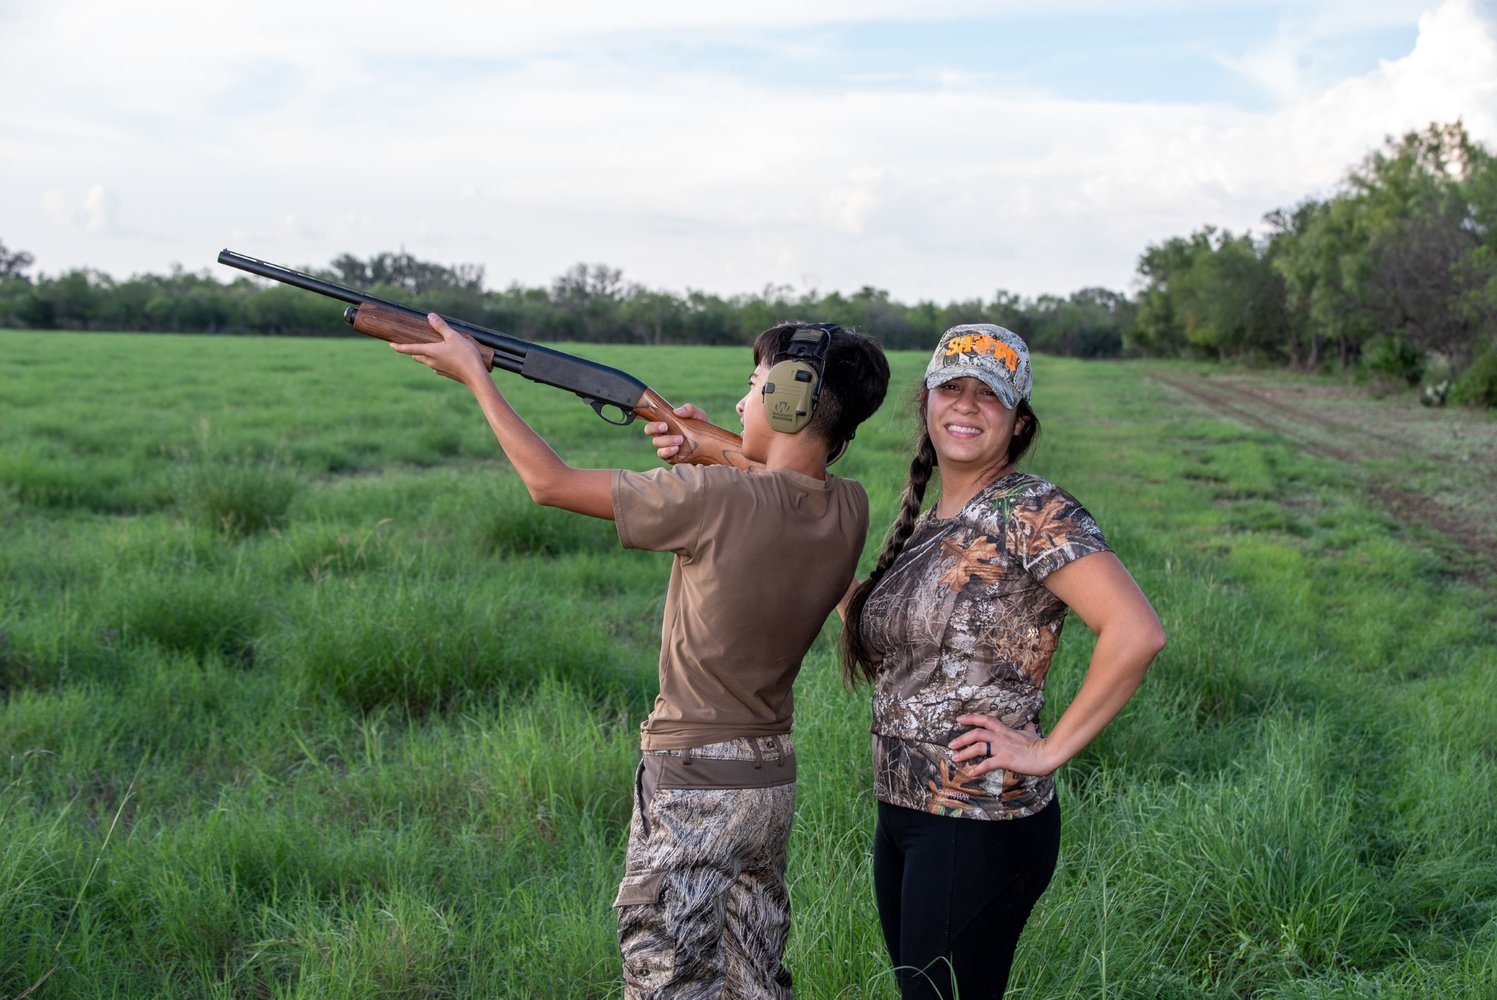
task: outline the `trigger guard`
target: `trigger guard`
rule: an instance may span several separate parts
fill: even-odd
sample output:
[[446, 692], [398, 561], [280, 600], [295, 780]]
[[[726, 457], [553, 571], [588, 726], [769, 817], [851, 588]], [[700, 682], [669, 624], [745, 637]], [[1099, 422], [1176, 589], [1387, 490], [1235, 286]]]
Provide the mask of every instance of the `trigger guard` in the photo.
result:
[[[627, 410], [615, 404], [608, 404], [601, 400], [589, 399], [588, 402], [600, 419], [615, 426], [626, 426], [634, 421], [636, 414], [631, 410]], [[604, 411], [605, 406], [614, 406], [621, 415], [622, 419], [611, 419]]]

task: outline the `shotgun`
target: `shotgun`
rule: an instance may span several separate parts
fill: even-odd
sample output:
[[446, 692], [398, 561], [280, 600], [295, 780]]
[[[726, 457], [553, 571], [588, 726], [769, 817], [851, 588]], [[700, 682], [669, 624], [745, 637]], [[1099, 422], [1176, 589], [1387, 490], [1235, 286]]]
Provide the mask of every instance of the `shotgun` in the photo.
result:
[[[727, 465], [746, 470], [757, 466], [743, 455], [740, 436], [703, 420], [682, 418], [674, 414], [672, 405], [638, 379], [621, 370], [523, 340], [465, 321], [443, 317], [452, 328], [476, 342], [486, 368], [513, 372], [533, 381], [572, 392], [587, 402], [604, 421], [623, 427], [638, 417], [668, 424], [668, 433], [683, 436], [684, 442], [671, 464]], [[218, 262], [259, 276], [349, 303], [343, 317], [357, 332], [393, 343], [425, 343], [442, 339], [428, 324], [427, 312], [225, 249], [217, 257]], [[605, 407], [617, 411], [617, 420], [605, 412]]]

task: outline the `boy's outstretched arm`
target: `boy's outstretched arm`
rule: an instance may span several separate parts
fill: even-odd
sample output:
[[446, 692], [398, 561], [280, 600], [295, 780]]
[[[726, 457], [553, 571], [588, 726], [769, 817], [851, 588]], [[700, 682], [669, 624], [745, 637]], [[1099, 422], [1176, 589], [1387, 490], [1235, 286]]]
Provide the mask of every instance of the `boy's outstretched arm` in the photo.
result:
[[502, 450], [523, 480], [532, 498], [538, 503], [610, 520], [615, 517], [611, 489], [612, 470], [574, 468], [566, 464], [535, 431], [526, 424], [501, 394], [479, 356], [475, 343], [452, 329], [437, 314], [430, 314], [427, 321], [443, 340], [424, 344], [391, 344], [393, 349], [442, 374], [462, 382], [474, 394]]

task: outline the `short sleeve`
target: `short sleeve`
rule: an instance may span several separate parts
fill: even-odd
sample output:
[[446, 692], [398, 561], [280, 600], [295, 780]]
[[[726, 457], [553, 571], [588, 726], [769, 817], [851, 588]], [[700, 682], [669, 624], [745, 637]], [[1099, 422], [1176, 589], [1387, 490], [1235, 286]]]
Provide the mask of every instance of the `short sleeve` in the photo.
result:
[[1043, 582], [1052, 572], [1084, 556], [1112, 550], [1093, 517], [1076, 499], [1058, 488], [1051, 486], [1032, 495], [1032, 502], [1025, 505], [1016, 518], [1020, 536], [1019, 550], [1025, 571], [1036, 581]]
[[639, 472], [620, 469], [614, 471], [611, 485], [617, 533], [621, 543], [626, 548], [654, 551], [667, 551], [686, 556], [691, 554], [699, 537], [706, 486], [706, 480], [699, 466], [680, 465]]

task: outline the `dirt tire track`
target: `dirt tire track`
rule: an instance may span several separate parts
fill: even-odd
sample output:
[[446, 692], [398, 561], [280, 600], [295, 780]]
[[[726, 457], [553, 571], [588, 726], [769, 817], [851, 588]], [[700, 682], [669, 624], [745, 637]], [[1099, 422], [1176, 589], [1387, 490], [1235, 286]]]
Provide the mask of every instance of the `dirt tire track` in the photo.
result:
[[[1420, 453], [1413, 440], [1296, 404], [1286, 391], [1276, 391], [1272, 379], [1263, 376], [1253, 380], [1205, 376], [1194, 378], [1154, 371], [1150, 377], [1206, 410], [1291, 441], [1308, 453], [1350, 465], [1361, 473], [1368, 493], [1378, 506], [1401, 522], [1424, 525], [1449, 538], [1452, 552], [1463, 552], [1475, 559], [1461, 559], [1460, 575], [1488, 583], [1497, 571], [1497, 525], [1492, 517], [1459, 509], [1430, 492], [1409, 488], [1407, 483], [1368, 468], [1369, 457], [1413, 462], [1431, 457]], [[1470, 486], [1483, 493], [1488, 503], [1497, 495], [1497, 447], [1478, 445]]]
[[[1256, 427], [1293, 440], [1312, 454], [1345, 462], [1356, 462], [1355, 456], [1340, 448], [1293, 434], [1285, 423], [1269, 419], [1261, 411], [1261, 397], [1240, 390], [1224, 391], [1220, 385], [1193, 384], [1176, 378], [1156, 374], [1154, 379], [1198, 401], [1211, 411], [1228, 415]], [[1251, 405], [1243, 405], [1243, 397], [1249, 398]]]

